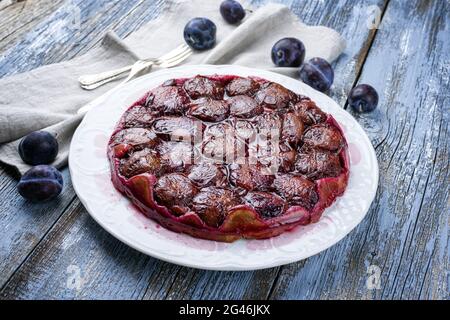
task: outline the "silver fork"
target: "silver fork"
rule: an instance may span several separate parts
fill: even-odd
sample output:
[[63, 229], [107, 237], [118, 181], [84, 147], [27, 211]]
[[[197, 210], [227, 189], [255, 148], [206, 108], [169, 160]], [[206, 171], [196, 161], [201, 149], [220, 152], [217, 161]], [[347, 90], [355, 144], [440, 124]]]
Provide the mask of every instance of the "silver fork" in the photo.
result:
[[[148, 61], [138, 60], [131, 68], [131, 70], [127, 78], [121, 82], [116, 86], [97, 98], [80, 108], [77, 112], [77, 114], [83, 114], [90, 110], [93, 106], [105, 100], [109, 95], [117, 90], [124, 85], [142, 71], [142, 70], [152, 66], [155, 63], [152, 61]], [[172, 67], [180, 63], [189, 57], [193, 52], [191, 49], [188, 53], [185, 53], [177, 58], [174, 58], [166, 60], [159, 58], [159, 66], [166, 68]]]
[[187, 44], [183, 44], [168, 53], [158, 58], [153, 58], [138, 60], [135, 64], [117, 69], [100, 73], [80, 76], [79, 81], [81, 88], [88, 90], [92, 90], [121, 77], [127, 72], [134, 73], [132, 76], [133, 77], [140, 72], [145, 70], [153, 65], [158, 65], [164, 68], [167, 68], [177, 64], [184, 60], [192, 54], [192, 50]]

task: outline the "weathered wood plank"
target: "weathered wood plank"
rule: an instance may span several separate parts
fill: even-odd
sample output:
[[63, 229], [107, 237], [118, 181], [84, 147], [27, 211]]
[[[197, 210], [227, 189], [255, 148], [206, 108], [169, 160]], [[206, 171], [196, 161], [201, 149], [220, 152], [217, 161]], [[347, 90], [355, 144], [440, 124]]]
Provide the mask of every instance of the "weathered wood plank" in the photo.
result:
[[[53, 11], [60, 6], [63, 0], [39, 0], [17, 1], [3, 0], [5, 1], [0, 2], [0, 18], [0, 51], [3, 52], [11, 46], [27, 33], [34, 28]], [[3, 3], [5, 3], [3, 8], [1, 7]]]
[[[450, 89], [448, 61], [449, 44], [450, 9], [448, 1], [391, 1], [364, 66], [359, 83], [371, 83], [381, 95], [380, 108], [373, 113], [361, 116], [355, 115], [369, 134], [376, 148], [380, 165], [380, 182], [377, 196], [367, 217], [350, 236], [325, 252], [302, 263], [284, 267], [271, 299], [282, 299], [295, 297], [308, 298], [331, 298], [444, 299], [448, 297], [447, 278], [448, 256], [449, 172], [449, 125]], [[372, 264], [381, 269], [380, 290], [367, 290], [366, 283], [369, 276], [367, 270]]]
[[354, 80], [359, 73], [366, 58], [369, 47], [375, 36], [376, 32], [375, 28], [369, 29], [368, 25], [377, 17], [381, 19], [389, 0], [365, 1], [352, 1], [340, 0], [338, 1], [294, 1], [292, 5], [292, 9], [300, 18], [304, 23], [312, 25], [323, 25], [332, 28], [341, 33], [344, 38], [347, 42], [347, 46], [344, 52], [340, 57], [333, 65], [335, 77], [334, 83], [328, 93], [328, 95], [338, 102], [342, 106], [344, 106], [349, 92], [353, 86]]
[[107, 299], [130, 299], [142, 297], [148, 285], [149, 278], [162, 262], [152, 259], [131, 249], [111, 236], [92, 220], [77, 198], [70, 206], [64, 215], [64, 219], [60, 219], [26, 262], [14, 276], [1, 293], [1, 298], [30, 299]]
[[151, 282], [143, 299], [193, 299], [197, 300], [202, 299], [266, 299], [277, 273], [277, 268], [273, 268], [258, 272], [219, 272], [199, 270], [189, 268], [172, 266], [173, 281], [165, 289], [165, 295], [161, 297], [159, 291], [155, 291], [153, 283], [157, 282], [159, 278], [151, 279]]
[[99, 44], [105, 33], [110, 30], [116, 30], [121, 37], [134, 30], [144, 23], [156, 17], [164, 5], [164, 1], [152, 1], [132, 0], [128, 1], [110, 0], [93, 1], [73, 0], [66, 0], [53, 12], [30, 30], [16, 43], [0, 56], [0, 76], [27, 71], [43, 65], [63, 61], [84, 53], [93, 47]]

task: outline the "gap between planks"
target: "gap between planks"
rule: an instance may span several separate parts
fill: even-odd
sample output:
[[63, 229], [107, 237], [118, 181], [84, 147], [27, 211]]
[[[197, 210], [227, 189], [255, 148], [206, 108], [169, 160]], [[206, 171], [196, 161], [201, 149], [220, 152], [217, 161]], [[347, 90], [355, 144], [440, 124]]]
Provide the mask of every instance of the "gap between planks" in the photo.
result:
[[[361, 76], [364, 64], [366, 60], [373, 45], [375, 39], [378, 32], [378, 28], [374, 29], [371, 30], [373, 30], [369, 35], [367, 43], [367, 46], [362, 49], [366, 49], [363, 54], [361, 63], [359, 63], [358, 70], [357, 69], [355, 80], [354, 80], [351, 88], [354, 88], [358, 82]], [[390, 2], [390, 0], [386, 0], [386, 1], [383, 7], [378, 26], [382, 24], [387, 8]], [[344, 106], [343, 109], [347, 111], [348, 105], [348, 101], [346, 101]]]

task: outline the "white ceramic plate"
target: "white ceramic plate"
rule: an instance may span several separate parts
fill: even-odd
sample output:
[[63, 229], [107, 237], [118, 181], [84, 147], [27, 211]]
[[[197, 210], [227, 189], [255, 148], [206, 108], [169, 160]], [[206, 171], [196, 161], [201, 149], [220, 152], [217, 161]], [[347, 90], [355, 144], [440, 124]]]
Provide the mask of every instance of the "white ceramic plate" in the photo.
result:
[[[95, 106], [86, 116], [74, 134], [70, 150], [69, 163], [73, 186], [81, 201], [94, 219], [112, 235], [132, 247], [148, 255], [173, 263], [196, 268], [218, 270], [252, 270], [278, 266], [307, 258], [320, 252], [335, 244], [359, 224], [366, 214], [375, 195], [378, 183], [378, 165], [374, 150], [366, 134], [354, 118], [327, 96], [294, 79], [271, 72], [237, 66], [222, 66], [201, 65], [197, 66], [185, 66], [151, 73], [135, 80], [111, 95], [105, 102]], [[326, 209], [320, 221], [267, 240], [240, 240], [230, 244], [199, 239], [167, 230], [138, 212], [127, 199], [116, 190], [110, 180], [109, 164], [106, 155], [107, 143], [117, 122], [125, 110], [148, 91], [168, 79], [194, 76], [198, 74], [208, 75], [215, 74], [228, 74], [244, 76], [257, 76], [279, 83], [293, 91], [310, 97], [323, 110], [333, 115], [343, 129], [349, 145], [350, 161], [350, 176], [348, 186], [343, 196], [338, 198], [332, 206]]]

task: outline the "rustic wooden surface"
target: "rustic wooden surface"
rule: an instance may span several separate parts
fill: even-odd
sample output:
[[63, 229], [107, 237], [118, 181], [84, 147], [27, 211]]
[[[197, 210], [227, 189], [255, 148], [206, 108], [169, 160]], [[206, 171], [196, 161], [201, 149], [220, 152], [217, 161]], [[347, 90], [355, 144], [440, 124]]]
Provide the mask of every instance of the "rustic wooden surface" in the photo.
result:
[[[343, 34], [349, 46], [335, 65], [336, 80], [330, 94], [345, 109], [347, 92], [358, 83], [371, 83], [381, 96], [379, 108], [369, 115], [354, 115], [367, 131], [376, 149], [380, 167], [380, 183], [376, 198], [367, 216], [359, 226], [335, 246], [309, 259], [281, 267], [252, 272], [213, 272], [180, 267], [148, 257], [126, 246], [108, 234], [91, 219], [73, 191], [67, 169], [63, 170], [66, 186], [61, 196], [55, 201], [39, 205], [27, 203], [18, 196], [15, 187], [17, 179], [8, 167], [0, 167], [0, 298], [5, 299], [74, 299], [251, 299], [448, 299], [448, 226], [449, 222], [450, 60], [450, 5], [449, 1], [353, 0], [326, 1], [306, 0], [283, 0], [307, 24], [321, 24], [334, 28]], [[105, 32], [113, 28], [122, 38], [158, 15], [165, 1], [121, 0], [0, 0], [0, 76], [5, 76], [74, 57], [97, 45]], [[379, 29], [369, 29], [366, 24], [372, 5], [380, 9], [382, 19]], [[74, 15], [74, 7], [80, 9], [81, 29], [74, 28], [70, 22]], [[380, 270], [379, 288], [367, 286], [370, 276]], [[82, 280], [81, 286], [77, 288], [68, 284], [78, 269]], [[252, 1], [258, 5], [266, 1]]]

